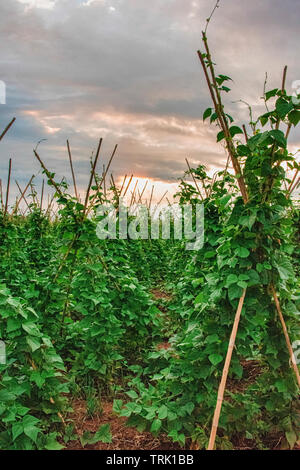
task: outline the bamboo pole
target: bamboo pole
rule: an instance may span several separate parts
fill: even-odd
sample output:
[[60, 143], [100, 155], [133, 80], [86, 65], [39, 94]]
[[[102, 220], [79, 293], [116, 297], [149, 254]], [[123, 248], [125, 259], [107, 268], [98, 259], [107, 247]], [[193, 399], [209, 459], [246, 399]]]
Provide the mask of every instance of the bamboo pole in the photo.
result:
[[271, 285], [271, 289], [272, 293], [275, 303], [276, 307], [280, 320], [283, 330], [286, 342], [290, 357], [291, 363], [295, 373], [299, 388], [300, 388], [300, 376], [299, 372], [294, 353], [292, 348], [287, 329], [285, 321], [283, 316], [278, 298], [275, 289], [273, 285]]
[[[107, 175], [109, 169], [111, 165], [113, 159], [117, 150], [118, 146], [117, 144], [116, 144], [112, 153], [109, 161], [105, 171], [103, 179], [104, 177], [104, 180]], [[99, 186], [100, 188], [102, 184], [102, 180], [101, 179]]]
[[0, 179], [0, 194], [1, 206], [2, 210], [4, 209], [3, 198], [2, 182], [2, 179]]
[[36, 193], [34, 188], [31, 182], [30, 186], [31, 190], [31, 195], [33, 202], [37, 207], [39, 206], [38, 201], [36, 197]]
[[158, 203], [157, 206], [161, 205], [159, 204], [161, 203], [168, 192], [168, 190], [166, 191], [165, 192]]
[[235, 154], [235, 150], [226, 119], [223, 111], [223, 107], [214, 72], [213, 64], [208, 46], [207, 39], [204, 31], [202, 34], [202, 39], [205, 46], [208, 65], [211, 75], [211, 80], [201, 51], [197, 52], [204, 72], [207, 83], [218, 119], [220, 127], [224, 133], [226, 144], [227, 149], [230, 156], [237, 179], [238, 183], [244, 202], [244, 203], [248, 203], [248, 194], [247, 190], [239, 162]]
[[45, 182], [43, 178], [42, 185], [41, 195], [40, 206], [40, 212], [42, 212], [43, 203], [44, 191], [44, 184]]
[[77, 200], [78, 202], [78, 195], [76, 181], [75, 176], [72, 159], [71, 148], [70, 150], [69, 140], [67, 140], [67, 145], [69, 160], [70, 166], [73, 182], [73, 183], [75, 194]]
[[[47, 216], [51, 217], [51, 213], [52, 205], [54, 200], [54, 196], [56, 195], [52, 195], [51, 199], [48, 203], [48, 206], [46, 212], [46, 216]], [[49, 198], [49, 195], [48, 196]]]
[[[112, 153], [110, 159], [103, 175], [101, 179], [99, 184], [97, 185], [99, 189], [101, 188], [102, 184], [106, 177], [111, 164], [117, 150], [118, 146], [117, 144], [116, 144]], [[97, 191], [92, 198], [88, 209], [87, 214], [89, 213], [93, 206], [94, 199], [95, 199], [97, 195]]]
[[248, 141], [248, 136], [246, 128], [246, 127], [243, 123], [243, 126], [242, 126], [245, 138], [246, 144]]
[[[202, 200], [203, 200], [203, 196], [202, 195], [199, 187], [198, 186], [197, 182], [190, 166], [189, 162], [187, 158], [185, 158], [187, 165], [189, 169], [190, 174], [192, 177], [197, 190], [199, 195], [200, 195], [201, 199]], [[204, 189], [207, 197], [207, 192], [205, 186], [204, 187]]]
[[152, 185], [151, 196], [150, 197], [149, 204], [148, 208], [151, 209], [152, 199], [153, 197], [154, 185]]
[[60, 189], [57, 184], [53, 179], [49, 171], [44, 164], [40, 157], [36, 151], [37, 150], [34, 150], [34, 154], [45, 172], [48, 178], [51, 182], [60, 196], [64, 196], [63, 195]]
[[8, 206], [9, 192], [10, 187], [11, 173], [12, 160], [10, 157], [9, 161], [8, 178], [7, 182], [6, 197], [5, 202], [4, 215], [4, 219], [6, 215], [8, 210]]
[[83, 218], [84, 218], [86, 212], [89, 199], [90, 191], [96, 168], [97, 163], [99, 156], [102, 143], [103, 139], [101, 138], [100, 138], [96, 154], [92, 167], [89, 181], [87, 189], [86, 194], [84, 205]]
[[289, 194], [290, 193], [294, 183], [299, 172], [299, 170], [298, 168], [295, 172], [290, 184], [288, 188], [288, 193], [287, 198]]
[[0, 136], [0, 142], [2, 139], [8, 131], [15, 121], [16, 119], [17, 118], [13, 118], [12, 120], [6, 127]]
[[30, 207], [25, 196], [25, 192], [23, 190], [23, 193], [16, 179], [15, 181], [21, 195], [19, 202], [20, 204], [22, 197], [24, 201], [25, 202], [27, 207], [30, 212], [32, 212], [31, 208]]
[[104, 195], [105, 201], [107, 197], [106, 186], [106, 182], [105, 169], [105, 165], [103, 165], [103, 170], [102, 174], [103, 182], [103, 187]]
[[244, 289], [239, 301], [231, 334], [230, 338], [227, 352], [221, 380], [218, 391], [217, 402], [214, 414], [210, 437], [208, 446], [207, 450], [213, 450], [214, 448], [216, 436], [220, 415], [221, 410], [224, 397], [225, 388], [229, 370], [232, 354], [235, 343], [239, 323], [242, 309], [246, 293], [246, 289]]
[[125, 197], [130, 185], [133, 178], [133, 174], [132, 174], [127, 185], [123, 195], [123, 199]]
[[300, 182], [300, 177], [299, 177], [294, 185], [291, 190], [289, 194], [289, 195], [293, 195], [292, 194], [294, 191], [298, 186]]
[[120, 191], [120, 197], [121, 195], [125, 184], [126, 178], [127, 180], [127, 175], [125, 175], [123, 181]]
[[139, 203], [140, 201], [142, 205], [142, 198], [146, 188], [148, 184], [148, 180], [147, 180], [141, 193], [141, 195], [139, 192]]
[[22, 191], [17, 181], [16, 182], [16, 183], [21, 195], [16, 205], [12, 214], [13, 215], [17, 212], [19, 205], [23, 198], [28, 208], [29, 209], [30, 209], [26, 199], [25, 200], [25, 195], [29, 186], [30, 186], [34, 177], [34, 175], [32, 175], [32, 176], [25, 188], [23, 192]]
[[134, 189], [132, 193], [132, 197], [130, 202], [130, 206], [132, 206], [133, 202], [134, 204], [135, 194], [138, 182], [138, 180], [137, 178]]

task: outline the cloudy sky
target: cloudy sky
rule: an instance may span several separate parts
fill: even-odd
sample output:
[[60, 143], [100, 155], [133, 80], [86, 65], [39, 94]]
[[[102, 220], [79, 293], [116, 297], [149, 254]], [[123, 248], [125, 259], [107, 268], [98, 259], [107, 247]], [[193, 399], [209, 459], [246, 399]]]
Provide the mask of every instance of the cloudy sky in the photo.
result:
[[[200, 64], [196, 52], [201, 45], [200, 36], [207, 17], [215, 4], [214, 0], [10, 0], [0, 2], [0, 78], [6, 85], [6, 104], [0, 104], [0, 129], [4, 128], [13, 116], [17, 118], [15, 125], [1, 143], [0, 177], [5, 180], [9, 156], [13, 158], [13, 177], [23, 184], [40, 168], [34, 160], [32, 149], [40, 139], [47, 139], [40, 144], [39, 152], [49, 168], [61, 175], [69, 176], [66, 139], [70, 139], [79, 188], [84, 188], [87, 183], [90, 157], [100, 137], [104, 138], [100, 164], [106, 163], [115, 144], [120, 145], [112, 169], [116, 179], [120, 179], [125, 173], [172, 185], [185, 169], [185, 156], [194, 164], [202, 163], [211, 169], [223, 169], [226, 157], [223, 148], [215, 143], [217, 129], [202, 123], [202, 113], [210, 103]], [[270, 89], [280, 85], [283, 66], [288, 65], [287, 89], [291, 92], [292, 81], [300, 79], [299, 48], [299, 24], [300, 2], [296, 0], [222, 0], [208, 31], [211, 47], [219, 72], [232, 76], [232, 93], [226, 97], [228, 108], [240, 123], [246, 121], [248, 112], [244, 105], [232, 102], [242, 99], [252, 104], [255, 114], [263, 110], [260, 99], [266, 70]], [[292, 151], [300, 146], [300, 136], [293, 132], [292, 137]], [[164, 190], [164, 184], [160, 183], [159, 192]]]

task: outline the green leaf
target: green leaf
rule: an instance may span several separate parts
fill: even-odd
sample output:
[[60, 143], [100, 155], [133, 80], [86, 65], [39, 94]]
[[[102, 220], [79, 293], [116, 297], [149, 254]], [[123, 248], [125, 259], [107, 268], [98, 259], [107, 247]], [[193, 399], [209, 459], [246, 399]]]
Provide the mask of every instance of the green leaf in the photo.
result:
[[207, 108], [204, 112], [203, 116], [203, 120], [204, 122], [206, 118], [207, 119], [210, 115], [211, 117], [212, 109], [213, 108]]
[[39, 371], [35, 370], [31, 373], [30, 379], [35, 382], [38, 387], [38, 388], [42, 388], [45, 382], [45, 378], [41, 375]]
[[281, 130], [275, 129], [269, 132], [270, 135], [276, 142], [280, 147], [285, 148], [286, 148], [287, 144], [287, 142], [284, 134]]
[[192, 285], [195, 289], [196, 288], [201, 284], [202, 280], [201, 277], [200, 279], [196, 279], [192, 280]]
[[228, 290], [228, 295], [230, 300], [233, 300], [241, 297], [243, 289], [236, 284], [234, 284], [230, 286]]
[[297, 441], [297, 436], [293, 429], [292, 431], [287, 431], [285, 434], [287, 440], [291, 449], [293, 449]]
[[217, 120], [218, 116], [216, 112], [215, 112], [211, 115], [210, 122], [211, 123]]
[[205, 259], [209, 259], [214, 257], [216, 256], [216, 252], [214, 251], [209, 251], [205, 253], [204, 256]]
[[236, 375], [239, 379], [242, 378], [243, 372], [243, 368], [239, 363], [235, 362], [236, 363], [232, 363], [231, 368], [232, 370]]
[[278, 92], [278, 88], [276, 88], [274, 89], [269, 91], [265, 93], [266, 101], [267, 101], [272, 97], [276, 96], [277, 92]]
[[81, 437], [80, 435], [80, 442], [83, 448], [87, 444], [93, 444], [93, 437], [89, 431], [84, 431], [82, 435]]
[[168, 408], [164, 405], [162, 405], [158, 410], [158, 418], [162, 420], [166, 418], [168, 414]]
[[225, 135], [223, 131], [220, 131], [217, 135], [217, 142], [219, 142], [225, 138]]
[[21, 327], [21, 321], [15, 318], [9, 318], [7, 321], [7, 332], [9, 333], [18, 329]]
[[38, 419], [33, 416], [29, 415], [26, 415], [23, 419], [22, 423], [23, 425], [25, 435], [29, 437], [32, 441], [36, 443], [37, 439], [37, 436], [40, 431], [40, 430], [36, 425], [39, 421]]
[[220, 205], [222, 208], [226, 207], [226, 206], [230, 200], [231, 199], [231, 195], [229, 194], [225, 194], [227, 195], [222, 196], [219, 201]]
[[250, 156], [251, 154], [251, 152], [248, 146], [244, 145], [238, 145], [237, 147], [237, 151], [239, 156]]
[[247, 282], [243, 281], [238, 281], [237, 285], [242, 288], [245, 289], [247, 286]]
[[116, 413], [120, 413], [122, 409], [123, 405], [123, 400], [114, 400], [113, 405], [113, 411]]
[[195, 408], [195, 407], [194, 403], [190, 402], [189, 402], [185, 404], [184, 407], [188, 414], [191, 415], [193, 411]]
[[12, 433], [13, 441], [15, 441], [19, 435], [20, 436], [23, 432], [23, 424], [21, 422], [17, 422], [12, 425]]
[[40, 337], [41, 335], [41, 334], [36, 324], [35, 324], [31, 322], [27, 322], [22, 324], [22, 328], [28, 333], [32, 336], [35, 336]]
[[221, 362], [222, 362], [223, 358], [220, 354], [211, 354], [210, 356], [209, 354], [209, 359], [211, 363], [215, 366]]
[[161, 429], [162, 421], [159, 419], [155, 419], [152, 423], [150, 430], [151, 432], [155, 432], [159, 431], [160, 427]]
[[51, 451], [58, 451], [63, 449], [65, 447], [59, 443], [55, 438], [50, 437], [47, 441], [45, 445], [45, 449]]
[[134, 399], [138, 398], [138, 394], [133, 390], [127, 392], [126, 393], [130, 398]]
[[235, 249], [235, 251], [236, 255], [240, 257], [241, 258], [246, 258], [250, 255], [250, 251], [247, 248], [240, 246], [239, 247]]
[[293, 267], [289, 260], [288, 259], [283, 257], [280, 257], [276, 259], [275, 258], [274, 263], [282, 280], [287, 280], [293, 277], [294, 277], [294, 272]]
[[260, 117], [259, 119], [261, 123], [262, 127], [263, 127], [267, 124], [269, 117], [270, 113], [266, 113], [266, 114]]
[[247, 272], [247, 273], [249, 277], [249, 285], [251, 285], [252, 286], [260, 283], [260, 277], [258, 273], [258, 272], [253, 269]]
[[287, 392], [287, 388], [286, 384], [283, 380], [279, 380], [274, 383], [276, 384], [274, 384], [278, 391], [278, 392], [282, 393]]
[[289, 122], [295, 126], [296, 127], [300, 120], [300, 111], [296, 110], [292, 110], [288, 115]]
[[233, 137], [238, 134], [243, 134], [243, 130], [240, 127], [236, 126], [232, 126], [229, 130], [231, 136]]
[[226, 283], [225, 286], [228, 287], [232, 284], [234, 284], [238, 282], [238, 278], [235, 274], [231, 274], [229, 275], [228, 275], [226, 279]]
[[258, 147], [264, 143], [269, 137], [269, 132], [267, 131], [265, 132], [256, 134], [248, 140], [247, 144], [250, 150], [253, 151]]
[[0, 402], [6, 402], [15, 400], [16, 396], [16, 395], [12, 393], [5, 389], [1, 390], [0, 391]]
[[40, 348], [40, 341], [33, 337], [26, 337], [26, 341], [29, 346], [30, 347], [32, 352], [33, 352]]
[[239, 218], [239, 223], [243, 226], [247, 227], [250, 231], [252, 228], [252, 227], [256, 220], [256, 213], [251, 213], [250, 215], [246, 215]]
[[281, 119], [284, 119], [287, 114], [293, 109], [293, 104], [280, 97], [276, 102], [276, 110]]
[[103, 424], [95, 434], [93, 437], [93, 443], [100, 442], [98, 441], [105, 443], [111, 443], [112, 441], [112, 435], [110, 429], [110, 425], [108, 424]]

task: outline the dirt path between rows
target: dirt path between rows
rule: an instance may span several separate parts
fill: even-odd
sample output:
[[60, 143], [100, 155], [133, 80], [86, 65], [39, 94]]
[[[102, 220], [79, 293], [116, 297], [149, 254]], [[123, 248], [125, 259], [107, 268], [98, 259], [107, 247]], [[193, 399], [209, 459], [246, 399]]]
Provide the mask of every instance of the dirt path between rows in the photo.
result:
[[81, 437], [86, 430], [92, 433], [98, 432], [99, 427], [105, 424], [109, 424], [112, 436], [112, 443], [106, 444], [101, 442], [91, 445], [87, 445], [83, 448], [79, 439], [71, 442], [66, 445], [66, 450], [174, 450], [181, 448], [169, 440], [166, 435], [159, 435], [158, 439], [148, 432], [140, 432], [135, 428], [126, 426], [126, 418], [120, 417], [115, 414], [112, 409], [113, 403], [108, 401], [102, 403], [103, 410], [103, 414], [89, 418], [87, 417], [85, 400], [75, 400], [72, 405], [73, 411], [69, 417], [75, 425], [78, 435]]

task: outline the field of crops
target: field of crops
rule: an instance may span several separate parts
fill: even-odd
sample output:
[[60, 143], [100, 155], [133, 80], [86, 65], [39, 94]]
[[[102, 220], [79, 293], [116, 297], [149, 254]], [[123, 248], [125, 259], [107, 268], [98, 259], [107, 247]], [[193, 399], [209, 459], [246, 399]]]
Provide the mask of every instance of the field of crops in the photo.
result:
[[[104, 216], [97, 214], [98, 205], [110, 201], [118, 221], [120, 198], [126, 192], [130, 179], [125, 178], [121, 188], [108, 178], [108, 167], [104, 173], [98, 173], [98, 161], [101, 157], [101, 139], [92, 163], [90, 179], [84, 200], [78, 197], [69, 141], [67, 148], [74, 183], [69, 186], [51, 171], [51, 161], [45, 162], [38, 148], [33, 155], [39, 162], [52, 197], [47, 199], [36, 190], [32, 179], [13, 203], [9, 203], [9, 193], [14, 183], [10, 160], [8, 176], [2, 174], [0, 218], [0, 331], [1, 347], [0, 376], [0, 449], [206, 449], [296, 449], [300, 440], [299, 363], [299, 207], [296, 200], [299, 166], [288, 148], [289, 133], [300, 121], [299, 101], [285, 92], [286, 68], [278, 88], [265, 92], [266, 113], [241, 128], [223, 108], [222, 96], [229, 92], [230, 78], [215, 71], [204, 32], [203, 51], [199, 55], [213, 105], [204, 112], [204, 118], [219, 126], [217, 140], [227, 149], [228, 161], [226, 168], [211, 178], [204, 167], [189, 168], [179, 183], [176, 201], [181, 205], [204, 205], [205, 234], [203, 248], [194, 251], [186, 250], [186, 240], [166, 239], [98, 239], [96, 228]], [[129, 203], [133, 206], [142, 200], [142, 194], [133, 194]], [[13, 120], [0, 137], [14, 131]]]

